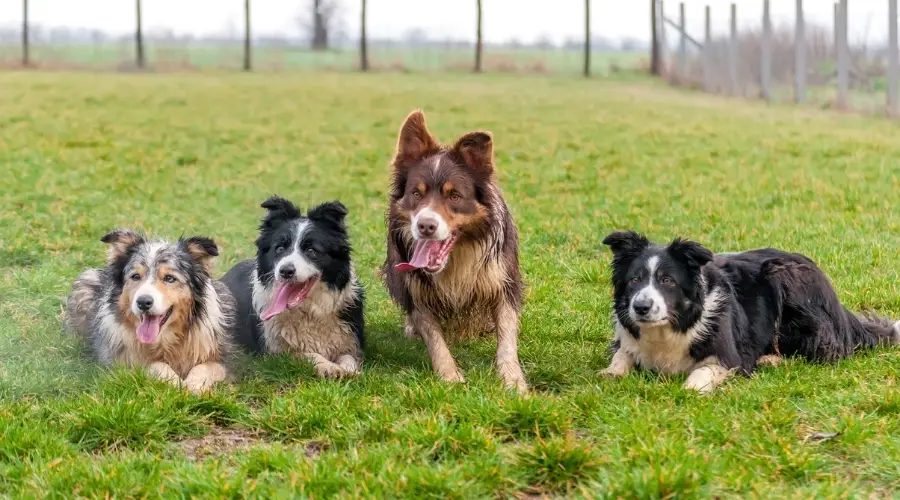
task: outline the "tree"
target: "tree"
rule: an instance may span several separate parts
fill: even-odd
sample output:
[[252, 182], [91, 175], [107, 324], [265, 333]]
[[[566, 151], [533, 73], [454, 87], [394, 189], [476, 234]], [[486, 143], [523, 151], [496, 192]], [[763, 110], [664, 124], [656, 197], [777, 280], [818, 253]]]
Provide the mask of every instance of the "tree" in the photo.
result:
[[251, 19], [250, 0], [245, 0], [245, 25], [244, 48], [244, 71], [250, 71], [252, 66], [251, 53]]
[[482, 72], [483, 37], [482, 32], [482, 4], [481, 0], [477, 0], [477, 23], [476, 40], [475, 63], [474, 71], [478, 73]]
[[590, 0], [585, 0], [585, 32], [584, 55], [584, 67], [583, 71], [585, 78], [590, 76], [591, 39], [590, 18]]
[[339, 14], [341, 5], [339, 0], [313, 0], [308, 4], [312, 9], [307, 11], [309, 7], [305, 7], [297, 18], [297, 22], [305, 35], [307, 36], [313, 50], [326, 50], [329, 48], [331, 39], [334, 31], [338, 30]]
[[135, 35], [136, 47], [137, 65], [140, 69], [145, 67], [145, 61], [143, 39], [141, 13], [141, 0], [136, 0], [136, 31]]
[[29, 16], [28, 0], [23, 0], [23, 13], [22, 36], [22, 63], [24, 67], [28, 67], [30, 63], [29, 30], [29, 23], [28, 14]]
[[366, 22], [366, 10], [367, 4], [366, 0], [361, 0], [361, 22], [360, 45], [360, 69], [364, 72], [369, 70], [369, 65], [367, 47]]
[[650, 21], [651, 25], [651, 55], [650, 74], [656, 76], [660, 76], [660, 49], [658, 37], [659, 24], [658, 15], [662, 15], [658, 11], [658, 0], [650, 0], [651, 13], [651, 17]]

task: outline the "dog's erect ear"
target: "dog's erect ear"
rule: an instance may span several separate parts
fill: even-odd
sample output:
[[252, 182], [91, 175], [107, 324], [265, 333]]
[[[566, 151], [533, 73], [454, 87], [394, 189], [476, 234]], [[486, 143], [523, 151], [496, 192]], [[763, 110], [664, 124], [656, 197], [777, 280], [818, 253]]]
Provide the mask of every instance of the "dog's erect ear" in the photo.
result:
[[713, 252], [700, 244], [696, 242], [679, 238], [676, 238], [667, 248], [668, 253], [674, 258], [679, 260], [692, 267], [699, 268], [713, 260], [714, 256]]
[[634, 231], [616, 231], [605, 237], [602, 243], [610, 247], [615, 256], [630, 254], [636, 254], [641, 252], [650, 246], [649, 240], [644, 236]]
[[328, 224], [335, 226], [339, 228], [343, 228], [345, 218], [348, 213], [347, 209], [340, 201], [330, 201], [312, 208], [308, 212], [307, 217], [311, 220]]
[[207, 237], [193, 236], [180, 241], [181, 244], [194, 261], [204, 267], [208, 272], [212, 270], [212, 265], [214, 260], [219, 254], [219, 249], [216, 243], [211, 239]]
[[118, 258], [127, 253], [129, 249], [143, 242], [144, 238], [138, 233], [130, 229], [115, 229], [102, 237], [101, 241], [106, 244], [110, 245], [107, 254], [107, 259], [109, 263], [115, 262]]
[[477, 131], [463, 135], [455, 144], [454, 149], [463, 159], [466, 165], [473, 169], [483, 171], [489, 171], [493, 169], [494, 162], [493, 153], [493, 142], [491, 133], [486, 131]]
[[431, 135], [427, 128], [424, 113], [418, 108], [408, 115], [399, 132], [397, 147], [393, 163], [395, 169], [410, 165], [439, 150], [440, 146], [436, 139]]
[[267, 209], [269, 213], [264, 217], [260, 228], [261, 230], [272, 227], [274, 221], [281, 219], [289, 219], [301, 217], [301, 212], [293, 203], [286, 199], [279, 196], [273, 196], [261, 203], [261, 207]]

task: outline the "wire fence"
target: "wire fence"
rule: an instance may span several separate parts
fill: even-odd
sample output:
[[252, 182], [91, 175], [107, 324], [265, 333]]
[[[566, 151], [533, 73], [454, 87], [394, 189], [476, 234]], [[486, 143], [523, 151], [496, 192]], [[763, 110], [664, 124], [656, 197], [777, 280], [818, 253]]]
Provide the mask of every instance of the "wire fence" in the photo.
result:
[[[123, 28], [116, 35], [102, 30], [56, 27], [28, 16], [28, 0], [18, 0], [23, 3], [21, 24], [0, 20], [0, 65], [7, 68], [30, 67], [53, 69], [92, 69], [174, 71], [197, 71], [220, 70], [286, 71], [311, 69], [358, 70], [363, 66], [359, 28], [367, 25], [371, 34], [366, 41], [367, 69], [375, 71], [472, 71], [475, 64], [477, 41], [430, 33], [427, 29], [413, 27], [389, 37], [384, 35], [392, 27], [356, 21], [352, 31], [340, 22], [321, 21], [328, 27], [328, 44], [314, 48], [315, 18], [297, 20], [295, 34], [254, 33], [253, 13], [273, 9], [273, 3], [263, 1], [231, 0], [226, 7], [242, 7], [216, 34], [188, 35], [165, 28], [148, 28], [140, 13], [158, 5], [151, 1], [119, 0], [129, 8], [116, 10], [116, 23]], [[561, 40], [539, 35], [527, 41], [515, 40], [483, 42], [482, 71], [489, 72], [549, 74], [582, 74], [584, 63], [585, 37], [580, 35]], [[640, 20], [645, 31], [639, 37], [607, 38], [601, 34], [591, 38], [591, 71], [595, 74], [604, 74], [647, 66], [649, 45], [645, 40], [651, 24]], [[361, 0], [298, 0], [294, 6], [342, 4], [344, 22], [348, 15], [358, 19], [360, 11], [348, 9], [348, 3], [357, 9]], [[473, 10], [477, 2], [431, 1], [444, 9]], [[571, 21], [576, 30], [584, 27], [584, 11], [577, 11]], [[601, 10], [593, 13], [599, 20], [610, 14]], [[289, 18], [296, 15], [296, 11], [287, 10], [282, 15]], [[32, 10], [42, 0], [31, 0]], [[473, 18], [471, 34], [477, 29]]]
[[[762, 99], [773, 102], [793, 102], [821, 107], [899, 116], [900, 67], [898, 63], [897, 0], [874, 0], [886, 9], [886, 16], [867, 16], [865, 26], [852, 29], [849, 14], [854, 7], [862, 7], [863, 2], [843, 0], [834, 3], [831, 23], [810, 22], [805, 13], [803, 0], [778, 0], [781, 8], [790, 2], [794, 10], [792, 23], [773, 24], [770, 0], [757, 0], [759, 25], [739, 28], [737, 5], [718, 4], [714, 7], [707, 6], [702, 13], [702, 31], [691, 33], [687, 26], [700, 24], [690, 20], [682, 3], [660, 1], [657, 5], [657, 33], [661, 39], [663, 76], [672, 84], [693, 87], [707, 92]], [[728, 21], [726, 30], [714, 31], [714, 19]], [[871, 36], [874, 31], [887, 33], [887, 37]]]

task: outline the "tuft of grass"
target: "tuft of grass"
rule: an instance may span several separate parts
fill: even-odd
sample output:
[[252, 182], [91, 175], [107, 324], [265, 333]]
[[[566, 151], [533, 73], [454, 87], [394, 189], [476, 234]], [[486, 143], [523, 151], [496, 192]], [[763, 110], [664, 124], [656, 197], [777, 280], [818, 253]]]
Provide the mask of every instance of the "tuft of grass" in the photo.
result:
[[538, 440], [532, 447], [521, 450], [518, 454], [518, 462], [530, 486], [534, 487], [540, 491], [554, 492], [567, 491], [574, 489], [598, 473], [601, 467], [602, 463], [589, 443], [577, 440], [571, 434], [563, 438], [554, 438], [547, 440]]

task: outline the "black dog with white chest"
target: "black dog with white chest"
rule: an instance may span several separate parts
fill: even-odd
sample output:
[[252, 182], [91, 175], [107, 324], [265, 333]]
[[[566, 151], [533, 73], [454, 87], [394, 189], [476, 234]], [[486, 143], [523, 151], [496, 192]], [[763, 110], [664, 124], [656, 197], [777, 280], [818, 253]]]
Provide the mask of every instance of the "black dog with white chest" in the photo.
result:
[[234, 296], [237, 304], [237, 338], [248, 350], [275, 354], [286, 353], [309, 360], [315, 367], [318, 375], [324, 377], [344, 377], [358, 374], [363, 358], [363, 295], [351, 261], [351, 248], [345, 225], [346, 209], [340, 202], [328, 202], [310, 209], [305, 216], [289, 200], [273, 196], [260, 205], [269, 211], [262, 221], [257, 242], [257, 258], [236, 264], [222, 279]]
[[678, 239], [665, 246], [654, 244], [637, 232], [625, 231], [611, 233], [602, 241], [613, 251], [612, 272], [614, 295], [615, 333], [611, 365], [602, 373], [616, 377], [623, 376], [636, 366], [662, 373], [688, 373], [685, 388], [710, 392], [735, 370], [749, 376], [761, 362], [799, 354], [810, 361], [829, 362], [851, 355], [858, 350], [885, 344], [900, 344], [900, 324], [875, 317], [857, 317], [842, 305], [824, 272], [810, 259], [802, 255], [769, 248], [736, 253], [716, 254], [696, 242]]

